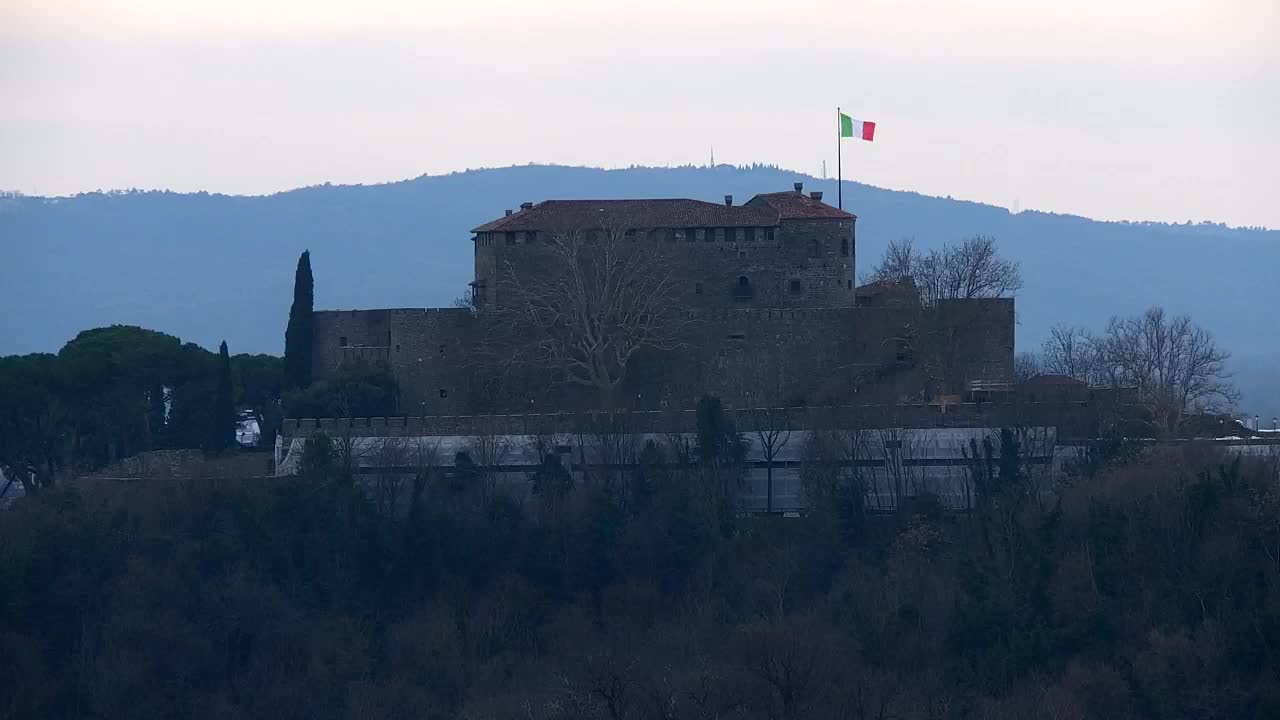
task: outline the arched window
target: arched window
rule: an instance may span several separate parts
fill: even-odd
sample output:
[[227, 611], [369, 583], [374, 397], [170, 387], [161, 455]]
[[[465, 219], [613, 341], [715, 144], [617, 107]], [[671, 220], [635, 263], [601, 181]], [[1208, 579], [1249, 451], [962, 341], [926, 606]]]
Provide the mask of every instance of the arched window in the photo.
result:
[[848, 238], [842, 238], [841, 243], [841, 256], [849, 256], [849, 242]]
[[748, 277], [744, 275], [737, 278], [737, 282], [733, 292], [733, 296], [735, 300], [742, 301], [749, 300], [753, 295], [753, 291]]
[[811, 245], [810, 258], [818, 258], [822, 257], [822, 246], [820, 240], [814, 239]]

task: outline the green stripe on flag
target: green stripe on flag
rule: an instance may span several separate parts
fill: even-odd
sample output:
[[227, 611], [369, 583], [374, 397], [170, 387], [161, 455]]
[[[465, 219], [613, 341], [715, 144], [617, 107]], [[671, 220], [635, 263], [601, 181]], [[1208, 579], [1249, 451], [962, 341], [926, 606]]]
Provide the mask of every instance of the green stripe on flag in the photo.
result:
[[840, 126], [840, 137], [845, 138], [850, 138], [854, 136], [853, 133], [852, 120], [850, 116], [841, 113], [839, 114]]

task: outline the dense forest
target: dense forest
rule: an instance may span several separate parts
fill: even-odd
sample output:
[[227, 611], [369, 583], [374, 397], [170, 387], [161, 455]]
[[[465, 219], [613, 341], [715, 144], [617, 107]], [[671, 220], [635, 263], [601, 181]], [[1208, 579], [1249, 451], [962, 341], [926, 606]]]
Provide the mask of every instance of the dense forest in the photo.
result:
[[1280, 466], [1275, 459], [1240, 459], [1193, 447], [1136, 452], [1117, 445], [1090, 457], [1068, 482], [1049, 491], [1024, 467], [1015, 432], [969, 448], [968, 470], [977, 492], [972, 513], [945, 513], [925, 496], [887, 516], [864, 510], [859, 476], [834, 460], [830, 437], [809, 437], [802, 472], [811, 511], [799, 519], [740, 514], [732, 500], [741, 477], [742, 441], [709, 399], [701, 406], [696, 441], [649, 444], [638, 467], [570, 475], [554, 454], [528, 476], [533, 501], [519, 505], [486, 481], [485, 469], [460, 456], [451, 470], [423, 466], [407, 483], [408, 502], [390, 513], [354, 481], [323, 436], [309, 441], [300, 475], [271, 481], [83, 482], [47, 488], [18, 502], [0, 521], [0, 717], [521, 718], [1280, 718]]

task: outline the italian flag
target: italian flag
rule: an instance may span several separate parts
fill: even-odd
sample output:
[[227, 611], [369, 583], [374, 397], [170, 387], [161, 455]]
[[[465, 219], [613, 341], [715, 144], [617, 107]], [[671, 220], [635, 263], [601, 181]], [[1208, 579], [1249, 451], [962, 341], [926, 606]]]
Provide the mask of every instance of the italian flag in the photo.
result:
[[865, 121], [854, 119], [847, 115], [839, 113], [840, 127], [840, 138], [860, 138], [867, 141], [873, 141], [876, 124], [870, 121]]

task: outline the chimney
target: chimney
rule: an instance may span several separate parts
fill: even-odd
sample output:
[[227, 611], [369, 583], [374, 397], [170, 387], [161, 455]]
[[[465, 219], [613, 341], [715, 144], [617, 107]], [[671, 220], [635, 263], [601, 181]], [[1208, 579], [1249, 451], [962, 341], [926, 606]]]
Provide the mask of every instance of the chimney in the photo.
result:
[[506, 209], [505, 212], [505, 216], [510, 216], [514, 213], [511, 209]]
[[724, 201], [726, 206], [733, 206], [733, 195], [724, 195]]
[[521, 211], [530, 210], [533, 206], [533, 202], [525, 202], [520, 205]]
[[814, 200], [821, 201], [823, 196], [823, 191], [810, 191], [810, 197]]
[[796, 193], [803, 193], [803, 184], [800, 182], [795, 182], [793, 186]]

